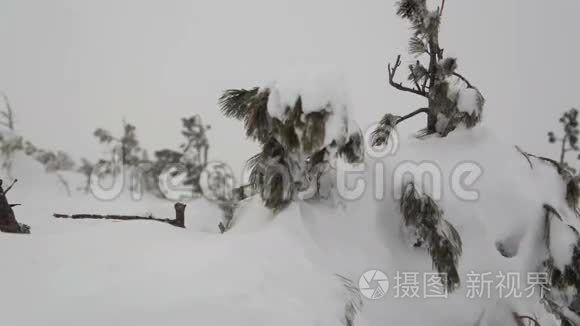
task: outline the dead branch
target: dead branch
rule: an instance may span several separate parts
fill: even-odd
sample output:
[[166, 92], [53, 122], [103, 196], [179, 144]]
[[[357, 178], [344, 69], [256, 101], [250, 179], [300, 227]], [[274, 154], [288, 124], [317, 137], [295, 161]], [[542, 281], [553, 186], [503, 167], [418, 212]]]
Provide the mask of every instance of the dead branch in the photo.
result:
[[176, 216], [174, 219], [160, 218], [156, 218], [151, 215], [147, 216], [112, 215], [84, 214], [74, 214], [70, 215], [66, 214], [53, 214], [53, 217], [57, 218], [80, 219], [101, 219], [110, 220], [133, 221], [139, 220], [142, 221], [153, 221], [165, 223], [169, 224], [176, 227], [185, 228], [185, 223], [184, 214], [186, 205], [181, 203], [176, 203], [174, 207], [175, 208]]
[[402, 91], [409, 92], [425, 97], [428, 97], [427, 93], [419, 89], [416, 90], [411, 88], [406, 87], [402, 85], [402, 82], [400, 83], [395, 82], [394, 79], [396, 73], [401, 64], [401, 55], [398, 55], [394, 66], [391, 69], [391, 64], [388, 64], [388, 68], [389, 84], [393, 87], [397, 89]]

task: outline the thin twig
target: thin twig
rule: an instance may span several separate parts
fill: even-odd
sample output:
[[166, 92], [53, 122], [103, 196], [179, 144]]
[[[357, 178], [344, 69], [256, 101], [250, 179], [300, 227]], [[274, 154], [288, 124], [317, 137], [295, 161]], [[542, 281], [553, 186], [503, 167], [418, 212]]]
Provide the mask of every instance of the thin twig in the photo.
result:
[[558, 162], [554, 160], [549, 158], [528, 153], [520, 149], [517, 149], [526, 157], [532, 157], [551, 164], [555, 167], [560, 175], [564, 172], [564, 168]]
[[11, 190], [14, 185], [18, 180], [19, 179], [14, 179], [12, 183], [10, 185], [4, 192], [4, 194], [6, 194]]
[[562, 217], [556, 209], [552, 206], [548, 204], [544, 204], [543, 207], [546, 212], [546, 218], [548, 218], [550, 213], [554, 215], [561, 221], [563, 221]]
[[397, 70], [401, 64], [401, 57], [402, 56], [398, 55], [394, 66], [391, 69], [391, 65], [389, 63], [388, 66], [389, 84], [393, 87], [397, 89], [402, 91], [409, 92], [425, 97], [427, 97], [427, 95], [424, 91], [418, 90], [417, 90], [403, 86], [402, 83], [396, 83], [394, 80], [395, 75]]
[[520, 147], [516, 145], [515, 147], [518, 152], [522, 154], [525, 157], [529, 164], [531, 169], [535, 168], [534, 167], [532, 162], [530, 158], [530, 154], [527, 153], [523, 151]]
[[462, 75], [456, 72], [454, 72], [453, 75], [459, 78], [464, 82], [466, 83], [468, 88], [476, 89], [475, 88], [463, 75]]
[[439, 12], [439, 16], [442, 16], [445, 6], [445, 0], [442, 0], [442, 4], [440, 9]]

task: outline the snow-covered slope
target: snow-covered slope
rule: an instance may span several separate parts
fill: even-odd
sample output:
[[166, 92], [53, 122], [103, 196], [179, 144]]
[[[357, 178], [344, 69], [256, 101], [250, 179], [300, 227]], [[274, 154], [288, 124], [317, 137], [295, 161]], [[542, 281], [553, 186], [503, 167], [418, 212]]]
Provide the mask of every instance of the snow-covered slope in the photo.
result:
[[[38, 165], [17, 157], [14, 174], [21, 180], [9, 194], [10, 201], [24, 204], [16, 208], [17, 218], [32, 227], [32, 235], [0, 234], [0, 246], [2, 289], [0, 296], [1, 325], [213, 325], [218, 326], [295, 325], [342, 325], [348, 296], [339, 275], [351, 279], [355, 285], [364, 272], [375, 269], [382, 271], [391, 279], [391, 290], [380, 300], [366, 300], [355, 325], [474, 325], [479, 318], [490, 324], [511, 305], [521, 314], [538, 315], [548, 326], [550, 319], [543, 315], [537, 297], [501, 300], [493, 289], [490, 299], [468, 298], [466, 275], [470, 273], [529, 272], [539, 262], [534, 251], [543, 217], [542, 204], [547, 203], [558, 209], [571, 224], [578, 225], [563, 199], [564, 184], [552, 167], [535, 161], [533, 170], [522, 155], [481, 127], [469, 131], [456, 131], [446, 138], [402, 139], [397, 154], [375, 159], [367, 157], [365, 173], [348, 176], [353, 180], [361, 175], [371, 188], [379, 179], [384, 181], [384, 199], [375, 199], [376, 192], [369, 189], [357, 200], [341, 200], [337, 206], [328, 202], [296, 202], [275, 216], [263, 207], [257, 198], [247, 200], [237, 212], [232, 230], [222, 235], [216, 229], [222, 215], [219, 209], [201, 199], [188, 203], [186, 229], [179, 229], [162, 223], [58, 220], [52, 218], [52, 213], [83, 213], [153, 214], [158, 217], [173, 217], [172, 203], [148, 196], [137, 202], [124, 195], [112, 202], [102, 202], [78, 192], [68, 199], [54, 177], [43, 173]], [[407, 246], [392, 178], [401, 162], [435, 162], [442, 174], [443, 191], [438, 203], [463, 240], [463, 252], [459, 265], [462, 286], [447, 299], [395, 298], [394, 277], [397, 272], [432, 272], [431, 259], [424, 251]], [[476, 161], [484, 173], [469, 188], [478, 191], [479, 199], [471, 201], [460, 199], [452, 190], [451, 174], [459, 163]], [[506, 243], [517, 253], [511, 258], [502, 257], [496, 247], [497, 242]], [[384, 166], [384, 174], [378, 175], [372, 166]]]

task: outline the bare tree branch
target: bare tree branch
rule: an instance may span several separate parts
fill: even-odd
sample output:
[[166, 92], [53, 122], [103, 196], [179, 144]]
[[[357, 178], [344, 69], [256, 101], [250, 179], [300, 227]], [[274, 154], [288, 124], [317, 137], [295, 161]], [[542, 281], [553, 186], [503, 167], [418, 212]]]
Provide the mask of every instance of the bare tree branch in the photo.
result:
[[425, 97], [427, 97], [427, 95], [424, 91], [418, 90], [417, 90], [403, 86], [402, 83], [396, 83], [394, 80], [395, 75], [398, 68], [400, 67], [401, 63], [401, 57], [402, 56], [398, 55], [395, 64], [391, 69], [391, 67], [390, 63], [388, 66], [389, 84], [393, 87], [397, 89], [402, 91], [409, 92]]
[[399, 118], [396, 123], [397, 125], [402, 122], [413, 117], [418, 114], [423, 113], [428, 114], [429, 112], [429, 108], [420, 108], [404, 116]]

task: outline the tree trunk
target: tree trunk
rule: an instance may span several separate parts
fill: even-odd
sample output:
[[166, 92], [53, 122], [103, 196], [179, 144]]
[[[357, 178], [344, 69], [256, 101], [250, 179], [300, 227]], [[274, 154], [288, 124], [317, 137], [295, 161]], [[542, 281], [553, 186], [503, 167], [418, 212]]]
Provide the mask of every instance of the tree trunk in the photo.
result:
[[174, 205], [176, 216], [173, 225], [178, 227], [185, 228], [185, 218], [184, 214], [186, 206], [185, 204], [179, 202]]
[[442, 59], [442, 55], [441, 50], [439, 44], [438, 35], [439, 31], [438, 30], [428, 39], [429, 55], [430, 55], [429, 66], [428, 73], [429, 71], [429, 101], [428, 105], [431, 112], [428, 113], [427, 130], [430, 133], [436, 133], [437, 117], [436, 103], [433, 99], [432, 93], [434, 90], [435, 84], [437, 80], [437, 67], [438, 61]]
[[28, 226], [18, 223], [16, 219], [12, 208], [13, 206], [8, 203], [5, 192], [2, 186], [2, 181], [0, 178], [0, 231], [8, 233], [30, 233], [30, 229]]

